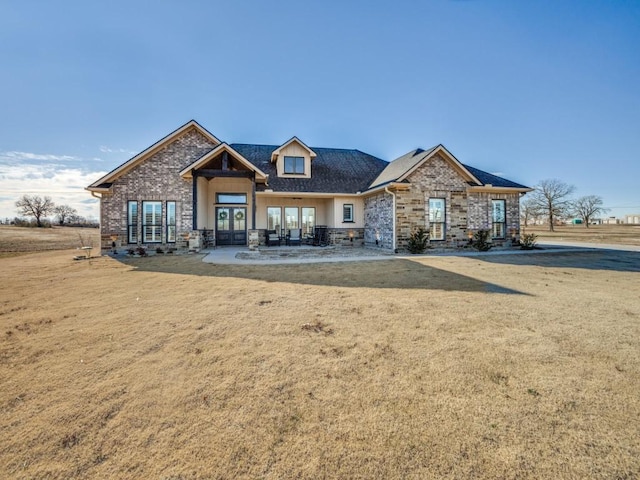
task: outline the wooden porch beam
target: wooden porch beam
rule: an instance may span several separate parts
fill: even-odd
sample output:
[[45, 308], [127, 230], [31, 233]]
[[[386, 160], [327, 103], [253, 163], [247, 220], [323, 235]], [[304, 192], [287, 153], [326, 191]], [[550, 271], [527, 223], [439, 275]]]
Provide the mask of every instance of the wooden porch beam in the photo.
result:
[[252, 178], [256, 175], [251, 171], [237, 171], [218, 169], [202, 169], [193, 171], [199, 176], [207, 178], [222, 177], [231, 177], [248, 178]]

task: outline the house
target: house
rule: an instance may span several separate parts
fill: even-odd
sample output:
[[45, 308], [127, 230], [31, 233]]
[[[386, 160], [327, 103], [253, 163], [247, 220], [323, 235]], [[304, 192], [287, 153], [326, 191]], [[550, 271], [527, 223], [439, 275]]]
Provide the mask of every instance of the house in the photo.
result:
[[391, 250], [404, 250], [410, 235], [417, 227], [429, 230], [431, 245], [458, 246], [467, 242], [474, 231], [488, 229], [495, 245], [508, 245], [519, 236], [519, 198], [530, 188], [461, 163], [442, 144], [427, 150], [415, 149], [390, 163], [358, 150], [310, 147], [295, 136], [281, 145], [229, 144], [220, 140], [193, 119], [87, 187], [91, 194], [100, 198], [101, 240], [103, 249], [141, 245], [183, 248], [198, 248], [215, 245], [264, 245], [267, 231], [274, 231], [281, 237], [293, 229], [300, 229], [303, 237], [318, 231], [326, 231], [328, 242], [336, 244], [376, 245]]

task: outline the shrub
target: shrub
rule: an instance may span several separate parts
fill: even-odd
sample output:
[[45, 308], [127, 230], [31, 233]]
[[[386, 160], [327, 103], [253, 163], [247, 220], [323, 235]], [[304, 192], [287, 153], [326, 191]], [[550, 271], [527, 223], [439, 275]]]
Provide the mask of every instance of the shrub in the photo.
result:
[[137, 252], [132, 248], [129, 248], [128, 250], [127, 248], [127, 254], [129, 255], [133, 255]]
[[479, 230], [473, 234], [472, 246], [479, 251], [487, 251], [491, 249], [492, 245], [490, 241], [490, 236], [489, 238], [490, 232], [487, 230]]
[[157, 247], [156, 250], [155, 250], [157, 254], [163, 254], [164, 252], [164, 251], [161, 247]]
[[414, 254], [418, 254], [422, 253], [426, 250], [429, 237], [429, 233], [423, 228], [419, 228], [410, 235], [408, 243], [408, 249], [410, 253]]
[[141, 246], [137, 248], [135, 252], [142, 257], [147, 256], [147, 253], [145, 248]]
[[521, 238], [520, 243], [521, 249], [526, 250], [531, 250], [535, 248], [537, 243], [537, 238], [538, 238], [536, 234], [531, 233], [529, 234], [523, 234]]

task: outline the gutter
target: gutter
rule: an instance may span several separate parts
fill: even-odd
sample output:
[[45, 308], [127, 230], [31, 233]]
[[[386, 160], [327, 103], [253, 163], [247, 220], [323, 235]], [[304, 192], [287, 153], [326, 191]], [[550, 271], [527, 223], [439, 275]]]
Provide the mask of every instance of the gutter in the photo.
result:
[[396, 251], [396, 194], [389, 190], [388, 186], [384, 186], [384, 191], [392, 196], [393, 200], [392, 202], [393, 206], [392, 225], [392, 249], [394, 253], [398, 253]]

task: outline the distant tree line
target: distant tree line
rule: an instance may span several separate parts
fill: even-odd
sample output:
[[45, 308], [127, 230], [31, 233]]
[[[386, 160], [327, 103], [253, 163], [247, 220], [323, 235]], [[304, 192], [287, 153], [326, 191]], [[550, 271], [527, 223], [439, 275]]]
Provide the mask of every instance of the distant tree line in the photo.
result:
[[53, 216], [56, 223], [61, 226], [92, 227], [99, 227], [97, 220], [89, 219], [78, 214], [76, 209], [68, 205], [56, 205], [49, 196], [42, 197], [38, 195], [24, 195], [15, 202], [16, 209], [19, 216], [12, 219], [6, 218], [2, 223], [28, 227], [49, 227], [53, 224], [48, 217]]
[[576, 198], [572, 198], [575, 187], [557, 179], [542, 180], [535, 188], [533, 192], [525, 197], [521, 204], [520, 212], [521, 220], [525, 227], [531, 223], [543, 219], [547, 221], [550, 231], [554, 231], [554, 225], [570, 218], [579, 218], [587, 228], [595, 218], [610, 210], [604, 207], [602, 197], [595, 195], [589, 195]]

